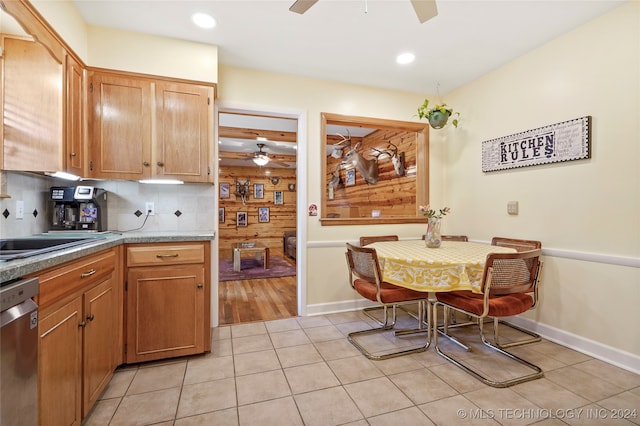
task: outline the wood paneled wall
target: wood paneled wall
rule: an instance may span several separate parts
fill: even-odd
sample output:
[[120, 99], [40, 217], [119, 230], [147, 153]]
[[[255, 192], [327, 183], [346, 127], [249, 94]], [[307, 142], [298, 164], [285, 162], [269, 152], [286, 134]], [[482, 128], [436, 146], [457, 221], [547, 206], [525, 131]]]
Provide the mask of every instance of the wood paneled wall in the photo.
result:
[[[375, 184], [368, 184], [359, 172], [355, 173], [355, 185], [346, 186], [346, 177], [347, 169], [343, 168], [339, 171], [343, 183], [333, 191], [333, 200], [327, 200], [327, 215], [333, 214], [337, 217], [355, 217], [370, 218], [373, 210], [379, 210], [382, 217], [411, 216], [416, 216], [416, 150], [417, 136], [416, 132], [409, 132], [400, 130], [380, 129], [362, 138], [361, 145], [358, 151], [367, 159], [373, 158], [376, 151], [371, 148], [382, 150], [387, 149], [390, 142], [398, 147], [398, 153], [405, 152], [405, 176], [398, 176], [388, 155], [381, 155], [378, 162], [379, 170], [379, 181]], [[328, 156], [326, 182], [328, 182], [337, 165], [341, 160]], [[328, 184], [324, 192], [328, 196]]]
[[[218, 183], [228, 183], [230, 187], [230, 197], [219, 199], [219, 207], [226, 209], [224, 223], [219, 223], [219, 247], [224, 257], [231, 257], [231, 247], [233, 243], [247, 241], [258, 241], [272, 248], [281, 248], [283, 232], [296, 229], [296, 210], [297, 190], [295, 170], [291, 169], [260, 167], [220, 167]], [[240, 196], [235, 196], [235, 186], [236, 178], [250, 179], [250, 194], [244, 206]], [[246, 212], [248, 217], [248, 227], [237, 227], [236, 218], [236, 212]], [[258, 212], [261, 207], [269, 207], [269, 223], [259, 223]], [[264, 198], [255, 199], [254, 184], [262, 184]], [[274, 204], [274, 191], [283, 191], [283, 204], [279, 205]], [[279, 181], [275, 186], [269, 179], [274, 176], [280, 177]], [[292, 192], [289, 188], [290, 183], [296, 185], [296, 189]]]

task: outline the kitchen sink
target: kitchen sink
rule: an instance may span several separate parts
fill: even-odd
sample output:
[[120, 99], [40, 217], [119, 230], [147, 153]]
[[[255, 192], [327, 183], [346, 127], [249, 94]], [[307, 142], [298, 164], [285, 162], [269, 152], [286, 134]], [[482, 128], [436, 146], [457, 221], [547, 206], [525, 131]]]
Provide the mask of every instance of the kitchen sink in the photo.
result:
[[4, 239], [0, 239], [0, 260], [9, 260], [25, 258], [45, 253], [68, 248], [88, 243], [96, 240], [96, 237], [61, 238], [41, 237], [26, 237], [28, 238]]

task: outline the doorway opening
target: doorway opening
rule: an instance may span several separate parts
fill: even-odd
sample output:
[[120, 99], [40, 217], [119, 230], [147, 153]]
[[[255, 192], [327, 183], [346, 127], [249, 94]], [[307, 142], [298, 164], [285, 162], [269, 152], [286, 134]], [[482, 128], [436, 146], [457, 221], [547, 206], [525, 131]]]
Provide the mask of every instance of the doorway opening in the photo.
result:
[[[277, 114], [220, 107], [218, 114], [218, 234], [218, 315], [219, 325], [287, 318], [298, 315], [298, 288], [296, 247], [298, 201], [297, 187], [298, 118]], [[290, 238], [293, 233], [294, 238], [292, 251]]]

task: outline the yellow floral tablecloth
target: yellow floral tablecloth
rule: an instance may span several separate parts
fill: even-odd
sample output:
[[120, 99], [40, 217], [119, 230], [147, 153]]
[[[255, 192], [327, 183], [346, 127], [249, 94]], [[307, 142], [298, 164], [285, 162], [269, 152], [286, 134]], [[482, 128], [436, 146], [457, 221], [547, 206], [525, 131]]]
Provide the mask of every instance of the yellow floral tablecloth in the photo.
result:
[[375, 248], [383, 271], [383, 279], [388, 282], [397, 285], [419, 291], [430, 292], [465, 290], [480, 291], [482, 275], [487, 254], [494, 252], [503, 253], [511, 253], [517, 251], [511, 248], [468, 242], [443, 241], [440, 248], [427, 248], [423, 240], [408, 240], [404, 241], [378, 242], [366, 246]]

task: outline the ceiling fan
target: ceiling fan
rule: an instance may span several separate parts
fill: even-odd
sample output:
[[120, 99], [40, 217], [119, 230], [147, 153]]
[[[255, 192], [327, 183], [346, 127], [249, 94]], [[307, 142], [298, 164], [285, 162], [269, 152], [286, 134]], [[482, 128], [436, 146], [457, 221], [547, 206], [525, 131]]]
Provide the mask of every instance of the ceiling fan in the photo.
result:
[[257, 165], [261, 167], [266, 165], [271, 162], [272, 163], [287, 167], [290, 166], [285, 162], [280, 160], [269, 156], [268, 152], [262, 151], [266, 144], [262, 143], [257, 144], [259, 150], [251, 154], [247, 154], [246, 159], [250, 159]]
[[[421, 24], [438, 15], [437, 8], [435, 0], [410, 0]], [[289, 9], [291, 11], [296, 13], [303, 14], [319, 0], [296, 0]]]

